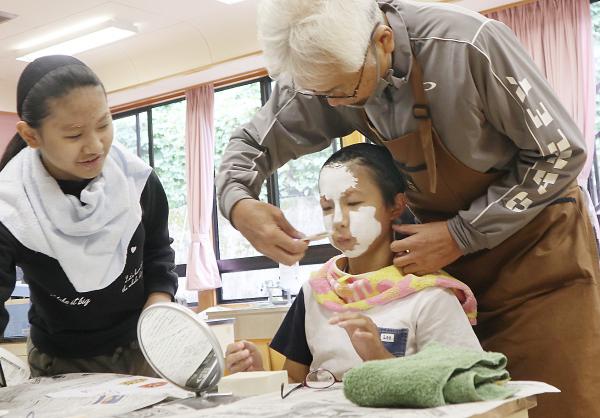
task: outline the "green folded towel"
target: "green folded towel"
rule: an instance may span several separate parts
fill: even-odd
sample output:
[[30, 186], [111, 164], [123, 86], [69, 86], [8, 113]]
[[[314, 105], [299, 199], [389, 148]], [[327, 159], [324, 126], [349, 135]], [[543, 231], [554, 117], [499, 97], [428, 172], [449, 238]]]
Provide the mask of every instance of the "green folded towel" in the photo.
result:
[[344, 393], [347, 398], [360, 406], [373, 407], [435, 407], [448, 404], [508, 398], [517, 391], [504, 385], [511, 378], [505, 368], [507, 360], [502, 353], [485, 352], [462, 348], [449, 347], [436, 343], [430, 343], [421, 351], [413, 355], [386, 360], [368, 361], [344, 374]]

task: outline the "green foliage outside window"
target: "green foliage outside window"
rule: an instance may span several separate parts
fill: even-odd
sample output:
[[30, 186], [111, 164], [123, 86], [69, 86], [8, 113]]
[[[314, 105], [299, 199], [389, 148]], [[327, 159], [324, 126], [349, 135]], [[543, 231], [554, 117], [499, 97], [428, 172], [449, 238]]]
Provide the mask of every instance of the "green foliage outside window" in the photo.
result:
[[596, 85], [595, 89], [596, 107], [596, 112], [594, 132], [596, 132], [596, 153], [600, 152], [600, 134], [600, 2], [596, 2], [591, 5], [592, 23], [592, 35], [594, 58], [595, 75]]

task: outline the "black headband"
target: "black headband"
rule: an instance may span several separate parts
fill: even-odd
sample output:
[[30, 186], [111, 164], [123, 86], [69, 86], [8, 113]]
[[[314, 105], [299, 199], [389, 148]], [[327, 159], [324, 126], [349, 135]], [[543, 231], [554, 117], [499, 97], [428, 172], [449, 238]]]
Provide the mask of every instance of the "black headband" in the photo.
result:
[[17, 112], [20, 118], [22, 116], [23, 104], [28, 95], [31, 90], [45, 75], [54, 70], [61, 67], [71, 65], [82, 65], [87, 67], [84, 63], [74, 57], [63, 55], [52, 55], [50, 56], [40, 57], [27, 65], [20, 77], [17, 88]]

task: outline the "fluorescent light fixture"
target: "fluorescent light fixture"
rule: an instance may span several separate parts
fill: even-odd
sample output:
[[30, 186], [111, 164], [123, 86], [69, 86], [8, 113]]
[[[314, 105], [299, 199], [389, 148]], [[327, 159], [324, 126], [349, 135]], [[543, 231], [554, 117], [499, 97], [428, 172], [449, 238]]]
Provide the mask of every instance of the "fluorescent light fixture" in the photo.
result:
[[19, 60], [29, 62], [43, 56], [60, 54], [63, 55], [72, 55], [112, 43], [135, 35], [138, 31], [133, 27], [123, 27], [123, 25], [118, 25], [111, 20], [105, 27], [99, 28], [94, 31], [60, 43], [30, 52], [17, 58]]
[[39, 37], [31, 39], [16, 46], [16, 50], [25, 50], [40, 46], [41, 45], [47, 45], [51, 42], [60, 40], [72, 35], [76, 35], [93, 29], [108, 21], [112, 20], [110, 16], [102, 16], [90, 19], [89, 19], [70, 26], [65, 27], [53, 32], [51, 32]]
[[229, 4], [233, 4], [238, 3], [242, 1], [245, 1], [243, 0], [216, 0], [222, 3]]

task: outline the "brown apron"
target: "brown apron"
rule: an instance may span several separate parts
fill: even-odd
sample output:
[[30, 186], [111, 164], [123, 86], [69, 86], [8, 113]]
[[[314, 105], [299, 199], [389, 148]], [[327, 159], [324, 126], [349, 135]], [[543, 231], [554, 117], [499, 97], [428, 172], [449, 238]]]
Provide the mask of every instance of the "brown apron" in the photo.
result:
[[[504, 352], [509, 359], [508, 368], [514, 380], [537, 380], [547, 382], [561, 389], [562, 393], [540, 396], [537, 407], [530, 412], [532, 417], [588, 418], [600, 416], [600, 294], [597, 283], [600, 273], [598, 254], [592, 227], [581, 190], [574, 183], [561, 198], [548, 206], [526, 226], [495, 248], [464, 256], [444, 269], [471, 287], [478, 300], [478, 324], [475, 329], [485, 350]], [[469, 207], [472, 201], [484, 194], [490, 184], [504, 173], [480, 173], [459, 162], [446, 148], [433, 128], [419, 64], [413, 58], [413, 69], [410, 79], [416, 103], [412, 113], [418, 119], [419, 131], [384, 143], [398, 162], [399, 169], [408, 177], [409, 189], [406, 193], [410, 208], [421, 222], [446, 220]]]

